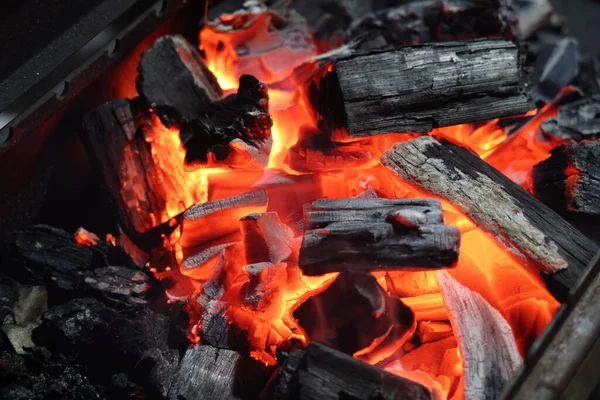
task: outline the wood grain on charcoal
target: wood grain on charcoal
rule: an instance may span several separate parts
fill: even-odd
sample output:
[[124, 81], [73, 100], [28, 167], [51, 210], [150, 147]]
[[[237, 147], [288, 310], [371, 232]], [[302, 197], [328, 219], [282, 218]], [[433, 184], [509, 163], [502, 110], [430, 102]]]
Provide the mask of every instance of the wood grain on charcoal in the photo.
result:
[[307, 275], [319, 275], [329, 272], [352, 271], [366, 271], [403, 268], [439, 268], [452, 266], [457, 259], [460, 240], [460, 233], [457, 228], [444, 225], [441, 213], [441, 204], [437, 200], [417, 199], [395, 200], [354, 198], [350, 199], [327, 200], [323, 199], [313, 202], [308, 208], [306, 214], [306, 228], [299, 257], [299, 265]]
[[428, 135], [405, 142], [399, 143], [382, 155], [381, 163], [410, 184], [449, 201], [458, 207], [481, 228], [491, 235], [516, 256], [530, 263], [540, 272], [550, 274], [548, 282], [554, 294], [562, 297], [576, 283], [599, 248], [553, 211], [512, 181], [474, 154], [465, 149], [446, 143], [442, 144]]
[[600, 143], [593, 141], [584, 141], [580, 143], [572, 142], [552, 149], [550, 157], [533, 167], [533, 177], [534, 193], [541, 201], [559, 213], [570, 211], [592, 215], [600, 215]]
[[137, 103], [127, 100], [118, 100], [102, 105], [84, 116], [82, 126], [96, 162], [100, 179], [107, 186], [110, 197], [117, 210], [120, 224], [127, 234], [144, 233], [159, 224], [165, 205], [165, 199], [162, 194], [167, 186], [156, 176], [157, 172], [152, 158], [150, 146], [137, 131], [151, 125], [149, 117], [142, 112]]
[[399, 400], [403, 399], [420, 400], [431, 400], [432, 396], [428, 389], [418, 383], [387, 372], [380, 368], [363, 362], [348, 355], [313, 341], [305, 350], [298, 350], [290, 353], [280, 370], [273, 395], [274, 400], [296, 399], [301, 400], [340, 400], [344, 399], [365, 400]]
[[522, 361], [511, 327], [501, 314], [486, 301], [482, 296], [459, 283], [447, 271], [438, 271], [437, 276], [441, 292], [450, 317], [453, 332], [459, 340], [460, 352], [463, 363], [464, 379], [464, 393], [465, 399], [474, 400], [493, 400], [498, 398], [504, 386]]
[[326, 119], [332, 118], [338, 126], [346, 126], [350, 137], [359, 137], [392, 132], [428, 132], [434, 128], [525, 113], [534, 107], [526, 95], [526, 87], [520, 52], [516, 45], [504, 40], [489, 39], [461, 42], [437, 43], [407, 47], [364, 55], [357, 55], [335, 61], [333, 76], [326, 77], [320, 82], [324, 87], [320, 92], [327, 97], [337, 92], [336, 104], [326, 104], [327, 110], [321, 110]]

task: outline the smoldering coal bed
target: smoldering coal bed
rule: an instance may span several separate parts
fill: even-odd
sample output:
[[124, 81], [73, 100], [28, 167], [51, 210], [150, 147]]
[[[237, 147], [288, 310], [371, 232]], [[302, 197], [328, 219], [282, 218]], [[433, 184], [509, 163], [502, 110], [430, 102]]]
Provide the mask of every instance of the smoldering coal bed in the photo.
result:
[[[596, 213], [596, 89], [585, 80], [590, 72], [584, 57], [575, 67], [569, 57], [578, 50], [574, 39], [562, 39], [552, 46], [543, 42], [554, 21], [545, 23], [546, 13], [535, 13], [534, 29], [516, 20], [533, 8], [497, 2], [443, 0], [396, 4], [348, 2], [245, 2], [206, 19], [199, 33], [199, 48], [181, 35], [150, 35], [139, 60], [102, 78], [125, 81], [124, 97], [73, 114], [93, 174], [88, 184], [100, 188], [82, 198], [98, 216], [75, 212], [64, 220], [51, 200], [33, 225], [7, 229], [2, 264], [0, 381], [4, 398], [335, 399], [457, 399], [588, 397], [597, 381], [583, 383], [584, 371], [596, 355], [596, 321], [581, 330], [583, 318], [594, 318], [598, 246], [567, 221], [588, 229]], [[532, 48], [522, 46], [526, 31]], [[88, 227], [69, 232], [72, 223]]]

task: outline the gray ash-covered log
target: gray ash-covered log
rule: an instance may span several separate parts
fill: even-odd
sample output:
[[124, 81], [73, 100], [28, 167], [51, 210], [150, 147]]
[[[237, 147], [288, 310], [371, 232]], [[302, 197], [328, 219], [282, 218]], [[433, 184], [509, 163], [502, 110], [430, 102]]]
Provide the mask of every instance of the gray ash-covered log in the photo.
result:
[[453, 331], [458, 340], [464, 373], [463, 383], [464, 397], [470, 400], [480, 400], [497, 399], [508, 380], [520, 365], [522, 361], [511, 326], [498, 310], [494, 308], [478, 293], [461, 284], [445, 271], [438, 271], [437, 276], [443, 298], [449, 314]]
[[138, 67], [139, 73], [136, 83], [138, 92], [148, 105], [160, 116], [162, 121], [167, 124], [175, 123], [179, 126], [183, 120], [188, 120], [200, 117], [200, 112], [205, 105], [223, 98], [223, 92], [212, 72], [207, 67], [198, 50], [181, 36], [163, 36], [157, 40], [150, 49], [143, 53]]
[[211, 346], [197, 345], [187, 350], [173, 379], [167, 396], [168, 400], [195, 399], [217, 400], [224, 399], [247, 399], [256, 398], [266, 383], [273, 368], [265, 366], [250, 358], [232, 350], [220, 349]]
[[327, 200], [323, 199], [313, 202], [307, 210], [305, 222], [306, 226], [298, 263], [306, 275], [318, 275], [330, 272], [349, 271], [365, 271], [407, 268], [440, 268], [452, 266], [458, 258], [460, 239], [460, 233], [457, 228], [445, 225], [443, 221], [440, 202], [436, 200], [420, 199], [400, 199], [396, 200], [351, 198], [347, 199]]
[[515, 183], [474, 154], [465, 149], [446, 143], [442, 144], [429, 136], [423, 136], [406, 142], [398, 143], [391, 149], [384, 153], [381, 159], [383, 165], [411, 185], [449, 201], [460, 209], [471, 219], [512, 253], [526, 262], [548, 278], [547, 282], [555, 296], [564, 297], [567, 291], [573, 287], [585, 270], [589, 262], [598, 250], [597, 246], [557, 214]]
[[338, 59], [333, 62], [334, 71], [320, 80], [319, 97], [326, 97], [316, 101], [319, 111], [332, 128], [345, 127], [350, 137], [360, 137], [393, 132], [428, 132], [434, 128], [525, 113], [534, 107], [527, 95], [527, 81], [519, 48], [514, 44], [505, 40], [488, 39], [460, 42], [436, 43], [407, 47]]
[[577, 141], [585, 139], [595, 139], [600, 137], [600, 93], [571, 103], [564, 104], [560, 107], [556, 116], [546, 119], [541, 126], [542, 131], [547, 134], [556, 137], [564, 139], [572, 139]]
[[306, 349], [294, 351], [289, 354], [281, 367], [273, 389], [272, 399], [277, 400], [340, 400], [344, 399], [367, 400], [400, 400], [404, 399], [419, 400], [431, 400], [432, 396], [428, 389], [418, 383], [387, 372], [379, 367], [370, 365], [343, 353], [313, 341]]
[[544, 203], [559, 213], [574, 212], [591, 215], [600, 215], [600, 143], [593, 141], [584, 141], [580, 143], [572, 142], [553, 149], [549, 158], [533, 167], [533, 184], [534, 194]]

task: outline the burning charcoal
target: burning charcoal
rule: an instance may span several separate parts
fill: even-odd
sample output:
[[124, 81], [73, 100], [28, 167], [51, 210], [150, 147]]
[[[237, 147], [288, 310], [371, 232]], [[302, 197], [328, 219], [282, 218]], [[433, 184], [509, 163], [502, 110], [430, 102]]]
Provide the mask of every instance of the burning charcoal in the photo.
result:
[[541, 128], [544, 133], [560, 138], [567, 139], [572, 139], [578, 141], [584, 139], [595, 139], [600, 137], [600, 96], [599, 94], [570, 103], [566, 104], [559, 108], [557, 116], [546, 119], [542, 124]]
[[426, 343], [440, 340], [448, 337], [452, 335], [452, 328], [448, 323], [435, 321], [420, 321], [418, 327], [418, 332], [421, 343]]
[[282, 288], [286, 285], [288, 279], [286, 269], [288, 265], [284, 263], [274, 264], [267, 262], [261, 262], [249, 265], [243, 267], [244, 272], [249, 276], [250, 280], [248, 284], [242, 289], [244, 305], [254, 310], [265, 310], [272, 304], [277, 302], [284, 303]]
[[239, 219], [251, 213], [258, 212], [265, 212], [268, 200], [265, 190], [257, 190], [233, 197], [200, 204], [190, 207], [184, 214], [181, 226], [181, 237], [180, 242], [183, 247], [192, 247], [201, 245], [213, 240], [229, 235], [233, 233], [239, 232]]
[[10, 316], [4, 322], [0, 321], [1, 328], [12, 348], [18, 353], [24, 353], [26, 347], [33, 347], [32, 336], [32, 332], [41, 322], [40, 318], [47, 308], [47, 293], [44, 287], [38, 286], [29, 287], [21, 285], [18, 289], [18, 296], [9, 308]]
[[166, 397], [172, 380], [174, 375], [177, 370], [179, 363], [179, 353], [175, 350], [163, 350], [156, 348], [151, 348], [143, 353], [142, 357], [135, 367], [134, 375], [137, 381], [146, 387], [150, 388], [162, 397]]
[[317, 55], [317, 49], [304, 19], [292, 10], [287, 9], [284, 16], [268, 8], [260, 1], [247, 1], [242, 9], [228, 15], [222, 15], [207, 24], [200, 33], [200, 43], [212, 70], [225, 71], [236, 77], [248, 74], [260, 76], [268, 84], [283, 80], [288, 77], [294, 67], [304, 60]]
[[[429, 132], [434, 128], [525, 113], [534, 107], [527, 97], [522, 58], [516, 45], [507, 41], [490, 39], [446, 44], [442, 43], [400, 48], [394, 50], [365, 55], [358, 55], [334, 61], [334, 71], [325, 76], [320, 82], [320, 93], [330, 101], [319, 101], [324, 123], [330, 125], [328, 129], [346, 128], [350, 137], [360, 137], [392, 132]], [[368, 79], [364, 77], [377, 77], [377, 79]]]
[[235, 351], [219, 349], [209, 346], [198, 345], [188, 349], [183, 358], [169, 390], [168, 400], [193, 399], [200, 398], [208, 400], [227, 399], [249, 399], [256, 398], [266, 383], [272, 370], [256, 361], [243, 356]]
[[[312, 341], [317, 341], [364, 360], [378, 361], [380, 354], [391, 354], [405, 343], [412, 335], [416, 326], [413, 312], [396, 297], [388, 296], [379, 285], [372, 275], [364, 273], [342, 273], [327, 290], [309, 299], [297, 309], [294, 314]], [[378, 342], [377, 346], [371, 345]]]
[[445, 271], [438, 271], [438, 279], [443, 297], [449, 312], [451, 324], [458, 341], [463, 362], [464, 374], [464, 395], [466, 399], [481, 400], [498, 398], [503, 388], [522, 361], [511, 327], [501, 314], [494, 308], [479, 294], [462, 285]]
[[237, 93], [228, 96], [221, 100], [208, 104], [198, 112], [199, 116], [182, 122], [180, 134], [182, 144], [186, 151], [185, 162], [187, 166], [193, 168], [219, 166], [227, 166], [231, 168], [247, 168], [266, 167], [272, 143], [271, 134], [271, 129], [273, 122], [269, 114], [268, 103], [268, 90], [265, 84], [250, 75], [241, 75]]
[[216, 348], [243, 351], [247, 351], [247, 344], [248, 342], [247, 333], [243, 331], [235, 324], [231, 324], [224, 315], [225, 310], [221, 310], [221, 312], [211, 316], [208, 320], [204, 322], [201, 337], [202, 343]]
[[109, 267], [97, 269], [87, 275], [85, 279], [86, 289], [95, 294], [107, 304], [117, 308], [128, 307], [147, 304], [147, 295], [150, 288], [150, 279], [142, 271], [124, 267], [110, 266]]
[[145, 106], [138, 101], [118, 100], [103, 105], [88, 113], [83, 118], [82, 127], [99, 171], [118, 214], [119, 224], [127, 234], [134, 235], [148, 231], [167, 219], [164, 209], [167, 197], [166, 191], [170, 187], [177, 187], [173, 183], [174, 178], [160, 174], [153, 160], [150, 147], [146, 141], [142, 132], [152, 127], [152, 121]]
[[211, 277], [215, 270], [220, 270], [225, 264], [227, 260], [228, 249], [232, 250], [238, 247], [240, 242], [234, 240], [238, 239], [238, 235], [233, 234], [219, 240], [210, 242], [205, 246], [196, 247], [184, 250], [184, 259], [180, 266], [180, 272], [184, 275], [199, 281], [206, 281]]
[[584, 141], [580, 143], [573, 142], [560, 146], [551, 150], [551, 156], [534, 167], [533, 174], [535, 196], [556, 211], [562, 213], [569, 211], [591, 215], [600, 215], [600, 186], [597, 182], [600, 178], [600, 142]]
[[200, 112], [206, 105], [218, 100], [222, 97], [223, 93], [213, 73], [209, 70], [197, 49], [190, 43], [180, 36], [163, 36], [156, 41], [151, 48], [142, 54], [138, 69], [139, 75], [136, 82], [137, 90], [149, 106], [160, 116], [164, 123], [170, 124], [172, 120], [179, 126], [183, 120], [190, 120], [200, 117]]
[[458, 258], [458, 250], [460, 242], [460, 233], [457, 228], [444, 225], [441, 212], [441, 205], [437, 200], [413, 199], [389, 200], [385, 199], [350, 199], [328, 200], [321, 199], [312, 203], [306, 215], [306, 229], [300, 251], [299, 264], [306, 275], [320, 275], [328, 272], [386, 270], [401, 268], [439, 268], [452, 266]]
[[18, 256], [26, 260], [24, 270], [32, 276], [46, 281], [47, 283], [67, 291], [77, 290], [82, 284], [86, 270], [90, 268], [92, 261], [92, 251], [88, 248], [80, 245], [75, 242], [70, 234], [62, 230], [45, 225], [38, 225], [21, 230], [16, 233], [15, 245]]
[[398, 143], [391, 149], [384, 153], [381, 159], [382, 164], [410, 184], [447, 200], [458, 207], [469, 218], [516, 256], [528, 262], [539, 271], [546, 274], [555, 296], [562, 296], [575, 284], [599, 248], [554, 212], [519, 186], [468, 150], [446, 143], [442, 144], [429, 136], [423, 136], [406, 142]]
[[[580, 57], [577, 44], [575, 40], [571, 38], [565, 38], [547, 48], [542, 48], [541, 53], [538, 57], [535, 64], [532, 79], [534, 86], [531, 98], [535, 101], [543, 101], [550, 104], [563, 87], [570, 83], [579, 73], [579, 65], [578, 61]], [[559, 114], [564, 109], [560, 108]]]
[[295, 351], [289, 354], [279, 372], [275, 385], [272, 398], [276, 400], [292, 399], [319, 400], [339, 400], [352, 398], [358, 400], [399, 400], [403, 399], [426, 400], [431, 400], [432, 396], [428, 389], [420, 384], [385, 371], [379, 367], [370, 365], [345, 354], [313, 341], [307, 349]]
[[293, 255], [293, 251], [295, 246], [293, 240], [293, 231], [280, 221], [277, 212], [269, 212], [261, 214], [251, 214], [244, 217], [240, 220], [244, 244], [246, 262], [250, 264], [265, 262], [270, 262], [276, 264], [281, 262]]
[[286, 158], [286, 162], [293, 170], [301, 172], [318, 172], [340, 170], [340, 169], [373, 166], [378, 162], [367, 144], [348, 143], [350, 144], [332, 142], [326, 134], [318, 134], [309, 138], [300, 141], [289, 150]]

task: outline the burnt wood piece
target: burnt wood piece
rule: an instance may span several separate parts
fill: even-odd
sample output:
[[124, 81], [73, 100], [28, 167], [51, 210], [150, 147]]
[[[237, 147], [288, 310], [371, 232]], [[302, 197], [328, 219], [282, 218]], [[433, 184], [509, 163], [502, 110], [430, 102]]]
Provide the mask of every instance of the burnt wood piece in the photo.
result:
[[511, 326], [498, 311], [489, 304], [482, 296], [459, 283], [447, 271], [437, 271], [438, 279], [441, 292], [450, 317], [450, 321], [455, 335], [458, 339], [464, 372], [464, 395], [466, 399], [481, 400], [496, 399], [509, 379], [522, 362]]
[[567, 304], [560, 309], [542, 335], [534, 345], [525, 359], [525, 366], [505, 388], [502, 399], [515, 400], [570, 398], [577, 399], [596, 398], [590, 395], [598, 381], [598, 363], [600, 327], [600, 314], [597, 310], [600, 299], [600, 264], [598, 256], [590, 263], [590, 270], [582, 280]]
[[334, 71], [325, 76], [320, 83], [320, 96], [328, 99], [318, 101], [320, 112], [333, 128], [346, 127], [350, 137], [361, 137], [394, 132], [429, 132], [434, 128], [519, 114], [529, 111], [533, 106], [526, 93], [527, 87], [521, 54], [517, 45], [504, 40], [489, 39], [460, 42], [436, 43], [407, 47], [364, 55], [356, 55], [333, 61]]
[[79, 289], [83, 283], [85, 275], [92, 267], [93, 253], [91, 249], [75, 242], [72, 235], [63, 230], [46, 225], [36, 225], [16, 232], [15, 239], [15, 259], [10, 262], [16, 264], [9, 272], [25, 278], [33, 278], [36, 282], [41, 280], [54, 287], [68, 291], [73, 291]]
[[241, 238], [239, 234], [233, 234], [212, 242], [205, 246], [197, 247], [184, 251], [184, 259], [180, 266], [180, 272], [184, 275], [196, 280], [205, 281], [211, 277], [214, 270], [217, 270], [225, 266], [228, 248], [232, 248], [240, 243]]
[[111, 373], [105, 366], [116, 363], [120, 364], [120, 371], [132, 371], [136, 364], [142, 357], [145, 351], [151, 348], [168, 349], [170, 325], [169, 317], [154, 312], [146, 308], [135, 308], [117, 311], [94, 298], [75, 299], [51, 308], [42, 315], [42, 324], [33, 331], [34, 343], [65, 354], [75, 355], [96, 372], [100, 374]]
[[571, 103], [568, 103], [560, 107], [556, 116], [547, 119], [542, 123], [541, 128], [544, 133], [560, 138], [579, 141], [583, 139], [595, 139], [600, 137], [600, 93]]
[[147, 304], [150, 290], [150, 278], [142, 271], [124, 267], [113, 266], [103, 268], [99, 268], [87, 274], [85, 280], [86, 291], [92, 293], [106, 303], [116, 308], [124, 308], [143, 305]]
[[231, 197], [195, 205], [186, 210], [183, 217], [181, 225], [181, 237], [180, 242], [182, 246], [187, 247], [197, 246], [233, 233], [240, 232], [239, 220], [248, 214], [266, 211], [268, 200], [267, 194], [265, 190], [260, 189]]
[[401, 347], [411, 338], [416, 328], [415, 314], [397, 297], [388, 295], [371, 274], [364, 272], [358, 273], [343, 273], [338, 276], [334, 283], [324, 291], [310, 298], [294, 311], [294, 316], [311, 339], [363, 360], [377, 362], [382, 354], [392, 354]]
[[263, 262], [270, 262], [276, 264], [281, 262], [293, 255], [294, 246], [292, 230], [280, 221], [278, 214], [275, 212], [269, 212], [260, 214], [250, 214], [244, 217], [240, 221], [244, 244], [246, 263], [251, 264]]
[[197, 118], [201, 115], [200, 112], [206, 105], [218, 100], [223, 96], [223, 92], [213, 74], [208, 68], [197, 49], [181, 36], [163, 36], [156, 41], [151, 48], [142, 54], [138, 67], [139, 75], [136, 81], [137, 91], [146, 102], [160, 117], [162, 121], [168, 125], [175, 123], [179, 125], [182, 121]]
[[165, 210], [165, 188], [175, 186], [163, 182], [168, 176], [159, 176], [152, 157], [150, 144], [144, 140], [143, 130], [151, 128], [152, 123], [146, 109], [138, 101], [118, 100], [102, 105], [84, 116], [82, 125], [85, 137], [88, 141], [98, 169], [99, 180], [107, 186], [110, 197], [116, 208], [120, 226], [128, 235], [133, 236], [148, 231], [166, 219]]
[[572, 142], [552, 149], [550, 157], [533, 167], [533, 182], [534, 194], [544, 203], [559, 213], [570, 211], [593, 215], [600, 215], [600, 142], [585, 141], [580, 143]]
[[251, 75], [241, 75], [237, 92], [213, 103], [208, 103], [191, 119], [182, 121], [180, 131], [181, 142], [186, 151], [185, 162], [190, 167], [212, 166], [219, 161], [229, 163], [231, 167], [238, 167], [245, 168], [255, 166], [266, 167], [272, 143], [271, 134], [271, 129], [273, 122], [269, 114], [269, 103], [267, 86]]
[[322, 199], [314, 202], [307, 208], [305, 224], [306, 228], [299, 257], [299, 264], [306, 275], [319, 275], [330, 272], [386, 270], [408, 268], [440, 268], [452, 266], [458, 257], [460, 234], [458, 228], [444, 225], [441, 214], [441, 204], [437, 200], [417, 199], [402, 199], [398, 200], [353, 198], [349, 199], [328, 200]]
[[549, 274], [547, 282], [555, 296], [564, 297], [567, 291], [575, 285], [598, 250], [597, 246], [548, 207], [477, 156], [467, 150], [448, 143], [442, 144], [428, 135], [395, 145], [381, 156], [382, 164], [408, 183], [454, 204], [469, 218], [494, 238], [514, 255], [524, 260], [540, 273]]
[[305, 350], [297, 350], [289, 354], [280, 369], [275, 385], [272, 398], [276, 400], [340, 400], [344, 399], [367, 400], [399, 400], [403, 399], [422, 400], [431, 400], [432, 396], [428, 389], [418, 383], [387, 372], [379, 367], [368, 364], [356, 359], [351, 356], [325, 346], [319, 343], [312, 342]]
[[168, 394], [168, 400], [195, 399], [204, 399], [208, 400], [257, 398], [260, 391], [266, 383], [273, 368], [267, 367], [232, 350], [220, 349], [211, 346], [197, 345], [187, 350], [173, 379]]

